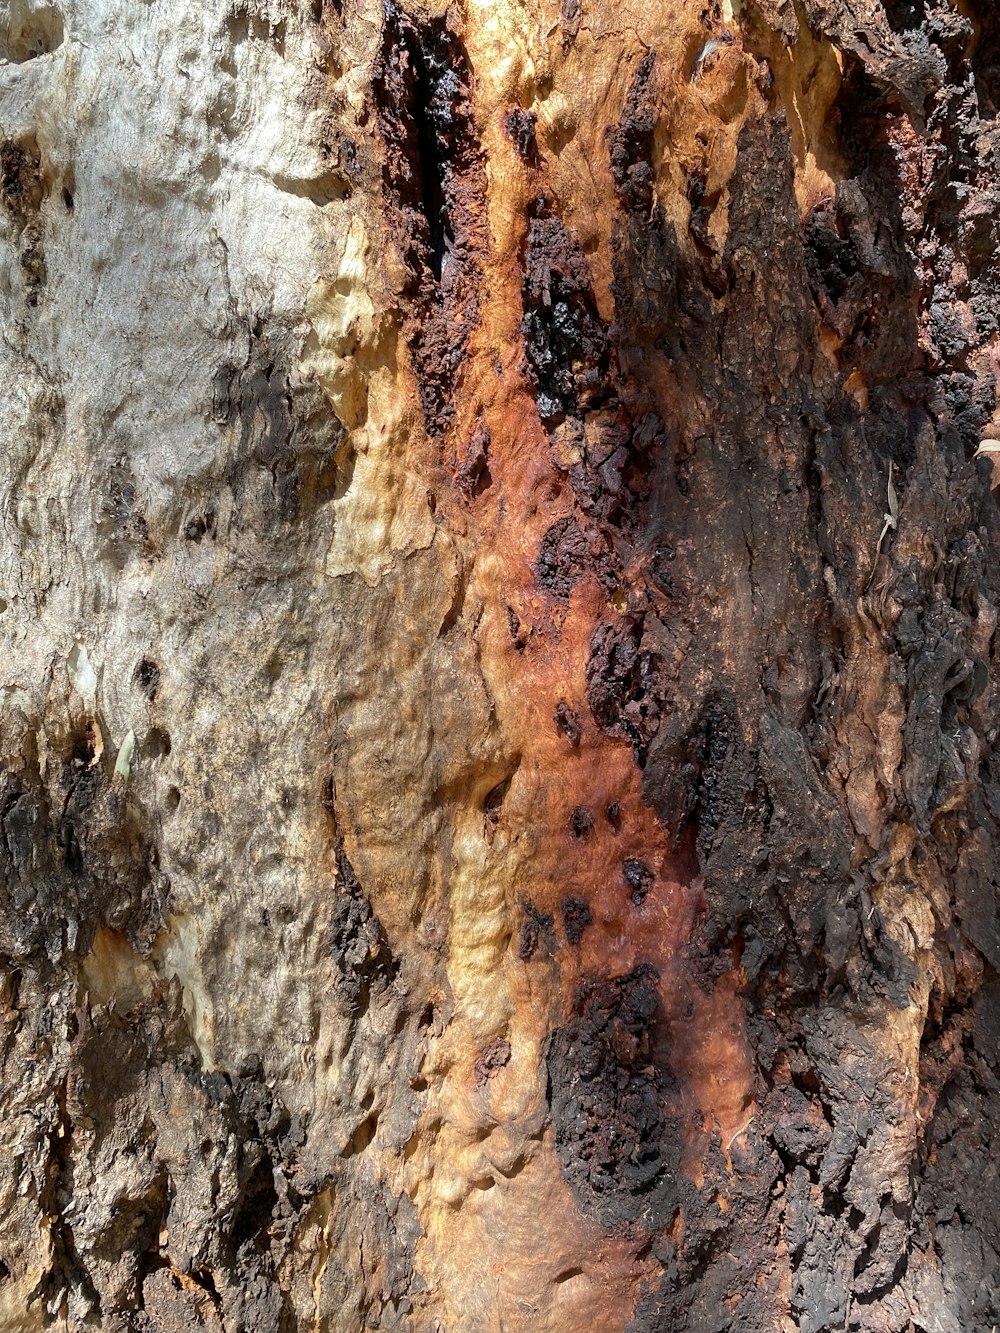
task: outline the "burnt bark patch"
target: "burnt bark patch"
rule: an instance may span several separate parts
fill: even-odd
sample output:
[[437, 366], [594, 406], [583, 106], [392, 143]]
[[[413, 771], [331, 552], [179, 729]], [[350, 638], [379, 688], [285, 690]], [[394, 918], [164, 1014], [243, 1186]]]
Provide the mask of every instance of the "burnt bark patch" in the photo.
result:
[[653, 882], [653, 873], [649, 866], [635, 858], [629, 858], [624, 861], [622, 868], [622, 876], [626, 886], [629, 890], [631, 902], [636, 906], [641, 906], [647, 897]]
[[589, 266], [577, 243], [557, 216], [543, 215], [532, 218], [527, 234], [522, 289], [523, 306], [522, 329], [528, 375], [536, 389], [538, 413], [550, 431], [567, 417], [578, 418], [606, 397], [610, 360], [610, 348], [605, 329], [596, 309]]
[[48, 958], [54, 962], [67, 953], [87, 953], [98, 925], [123, 933], [136, 951], [146, 956], [163, 921], [170, 885], [159, 867], [158, 851], [144, 831], [142, 807], [130, 801], [125, 784], [112, 776], [110, 756], [97, 752], [98, 725], [91, 722], [65, 741], [67, 751], [58, 762], [54, 745], [46, 778], [43, 782], [32, 740], [16, 725], [1, 737], [16, 768], [0, 769], [0, 951], [12, 958]]
[[569, 896], [561, 903], [561, 910], [565, 935], [568, 943], [573, 946], [580, 945], [585, 929], [592, 923], [593, 919], [588, 903], [583, 899], [577, 896]]
[[518, 943], [518, 957], [524, 962], [531, 960], [539, 949], [543, 948], [545, 957], [552, 957], [555, 951], [554, 914], [542, 912], [529, 898], [524, 898], [521, 903], [522, 911], [522, 920]]
[[44, 196], [38, 151], [33, 142], [21, 142], [11, 139], [4, 139], [0, 144], [0, 198], [9, 214], [22, 221], [29, 212], [37, 212]]
[[[644, 793], [705, 885], [705, 905], [688, 950], [688, 979], [709, 991], [721, 972], [740, 968], [748, 1034], [757, 1064], [757, 1116], [735, 1147], [727, 1218], [713, 1217], [705, 1195], [685, 1209], [683, 1244], [658, 1234], [666, 1274], [660, 1296], [638, 1305], [635, 1329], [777, 1328], [788, 1311], [805, 1333], [850, 1325], [895, 1332], [947, 1318], [957, 1327], [992, 1327], [997, 1307], [996, 1176], [982, 1152], [994, 1119], [996, 997], [984, 1004], [982, 1050], [971, 996], [992, 981], [1000, 956], [996, 880], [995, 691], [989, 688], [996, 600], [995, 503], [976, 487], [966, 462], [994, 408], [993, 371], [981, 373], [996, 326], [995, 153], [981, 155], [987, 103], [972, 94], [963, 17], [929, 4], [884, 6], [902, 41], [883, 51], [846, 51], [838, 116], [846, 171], [834, 195], [800, 219], [782, 110], [774, 107], [741, 131], [723, 253], [712, 253], [704, 180], [690, 179], [691, 237], [677, 236], [641, 202], [647, 121], [628, 107], [612, 162], [624, 213], [615, 240], [616, 354], [620, 373], [652, 366], [712, 409], [707, 423], [688, 404], [675, 455], [684, 459], [682, 489], [663, 450], [650, 481], [676, 558], [653, 579], [672, 602], [655, 639], [671, 666], [661, 708], [636, 668], [655, 621], [611, 622], [595, 635], [588, 681], [596, 720], [623, 733], [642, 702], [661, 719], [644, 770]], [[919, 1069], [922, 1106], [911, 1135], [881, 1032], [908, 1008], [923, 956], [906, 934], [903, 889], [933, 904], [936, 964], [944, 970]], [[920, 82], [902, 67], [921, 49], [951, 75], [917, 135], [902, 110]], [[888, 539], [867, 594], [891, 460], [904, 537]], [[836, 335], [840, 375], [832, 378], [816, 342], [820, 324]], [[725, 583], [727, 631], [699, 603]], [[835, 14], [847, 33], [856, 6], [807, 4], [811, 17]], [[772, 1255], [786, 1245], [791, 1288], [781, 1291]], [[907, 838], [915, 843], [908, 863], [887, 869]], [[985, 1183], [967, 1207], [960, 1202], [977, 1172]], [[864, 392], [855, 400], [842, 389], [849, 371]], [[740, 595], [753, 610], [729, 616]], [[852, 667], [845, 644], [863, 645]], [[718, 1166], [705, 1154], [706, 1185]]]
[[840, 181], [835, 198], [819, 202], [806, 220], [803, 237], [809, 285], [822, 321], [844, 341], [839, 356], [844, 365], [858, 365], [878, 380], [886, 375], [885, 358], [888, 354], [899, 368], [908, 340], [909, 311], [898, 300], [900, 293], [913, 290], [912, 271], [884, 235], [878, 220], [884, 208], [892, 206], [872, 179]]
[[663, 694], [662, 663], [654, 649], [643, 644], [641, 625], [633, 622], [601, 623], [592, 637], [586, 672], [589, 706], [596, 722], [608, 734], [631, 740], [638, 762], [643, 765], [648, 749], [659, 728]]
[[398, 975], [398, 965], [391, 952], [385, 930], [367, 898], [342, 843], [337, 847], [338, 891], [330, 933], [330, 948], [338, 979], [338, 989], [353, 1016], [360, 1017], [367, 1011], [372, 1001], [382, 994]]
[[907, 227], [903, 217], [904, 186], [899, 174], [904, 163], [892, 141], [895, 119], [891, 111], [894, 101], [862, 65], [849, 65], [838, 104], [852, 109], [844, 124], [843, 148], [853, 167], [849, 178], [839, 182], [834, 200], [817, 207], [807, 221], [804, 238], [809, 279], [823, 319], [846, 340], [838, 356], [844, 366], [857, 366], [871, 383], [884, 383], [912, 371], [916, 363], [917, 332], [912, 299], [921, 284], [906, 244]]
[[1000, 110], [1000, 17], [989, 0], [979, 0], [970, 7], [975, 16], [977, 32], [971, 62], [975, 74], [977, 90], [984, 101], [988, 103], [995, 116]]
[[590, 566], [590, 556], [587, 541], [575, 518], [568, 516], [554, 522], [543, 536], [535, 566], [539, 584], [543, 589], [559, 599], [568, 599], [576, 582]]
[[935, 1268], [960, 1327], [994, 1322], [1000, 1312], [1000, 1183], [991, 1146], [1000, 1130], [996, 1080], [1000, 1070], [1000, 986], [991, 972], [971, 1007], [933, 1013], [925, 1032], [920, 1061], [921, 1086], [935, 1107], [919, 1152], [920, 1167], [915, 1200], [915, 1261], [932, 1276]]
[[[704, 702], [695, 726], [688, 738], [678, 776], [679, 807], [675, 817], [678, 841], [690, 824], [694, 826], [703, 853], [707, 853], [729, 810], [734, 795], [732, 779], [743, 767], [742, 738], [733, 698], [717, 692]], [[734, 812], [739, 818], [741, 810]]]
[[382, 46], [373, 70], [372, 93], [385, 152], [383, 187], [393, 230], [408, 273], [404, 294], [409, 310], [407, 328], [427, 428], [434, 437], [444, 433], [453, 415], [451, 398], [472, 327], [478, 319], [477, 289], [480, 277], [480, 256], [485, 240], [481, 211], [485, 192], [485, 171], [472, 111], [473, 75], [465, 48], [450, 17], [420, 21], [393, 3], [385, 4]]
[[26, 304], [32, 308], [39, 304], [47, 276], [39, 216], [47, 191], [43, 176], [41, 158], [35, 138], [31, 136], [20, 140], [6, 139], [0, 141], [0, 200], [11, 227], [23, 283]]
[[[304, 1141], [304, 1126], [267, 1086], [260, 1060], [252, 1056], [233, 1074], [202, 1071], [183, 1022], [179, 987], [174, 986], [122, 1015], [113, 1006], [78, 1009], [46, 1177], [49, 1209], [59, 1219], [53, 1265], [35, 1295], [54, 1306], [65, 1296], [82, 1317], [89, 1310], [104, 1320], [145, 1329], [190, 1326], [183, 1313], [176, 1324], [158, 1304], [157, 1276], [174, 1267], [209, 1292], [216, 1310], [227, 1325], [277, 1332], [290, 1326], [288, 1304], [278, 1280], [278, 1265], [310, 1186], [297, 1172], [297, 1154]], [[84, 1123], [88, 1133], [70, 1133], [72, 1126]]]
[[531, 167], [538, 167], [541, 161], [538, 149], [536, 135], [537, 115], [517, 107], [510, 110], [504, 118], [504, 129], [521, 161]]
[[661, 1077], [656, 1068], [653, 1046], [661, 1011], [657, 970], [645, 963], [623, 978], [587, 981], [577, 992], [572, 1019], [553, 1035], [548, 1056], [549, 1096], [558, 1154], [564, 1171], [585, 1209], [619, 1221], [637, 1216], [644, 1206], [644, 1199], [666, 1168], [660, 1142], [664, 1132]]
[[650, 51], [641, 60], [628, 95], [619, 125], [607, 132], [613, 179], [616, 190], [626, 207], [649, 213], [653, 199], [653, 170], [651, 161], [657, 110], [656, 95], [655, 52]]

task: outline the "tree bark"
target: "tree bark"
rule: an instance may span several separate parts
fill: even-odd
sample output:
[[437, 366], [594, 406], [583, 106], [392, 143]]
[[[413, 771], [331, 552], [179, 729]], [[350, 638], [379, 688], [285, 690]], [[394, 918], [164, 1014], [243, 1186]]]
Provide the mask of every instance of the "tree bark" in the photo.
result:
[[996, 257], [1000, 169], [1000, 23], [989, 0], [552, 0], [423, 5], [395, 0], [7, 0], [0, 8], [0, 242], [3, 246], [0, 491], [0, 1329], [520, 1333], [585, 1331], [972, 1333], [1000, 1321], [1000, 966], [997, 615], [1000, 585], [992, 455], [1000, 342]]

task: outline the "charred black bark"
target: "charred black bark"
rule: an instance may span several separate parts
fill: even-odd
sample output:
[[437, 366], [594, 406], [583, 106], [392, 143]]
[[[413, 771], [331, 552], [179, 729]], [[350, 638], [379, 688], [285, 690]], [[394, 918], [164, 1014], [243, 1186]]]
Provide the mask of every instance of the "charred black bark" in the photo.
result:
[[[780, 1233], [789, 1247], [795, 1325], [807, 1333], [836, 1328], [905, 1330], [947, 1308], [947, 1328], [987, 1326], [998, 1318], [997, 1175], [984, 1161], [996, 1094], [995, 969], [1000, 956], [994, 742], [1000, 730], [993, 631], [1000, 588], [996, 514], [987, 467], [969, 458], [994, 407], [993, 382], [972, 366], [996, 332], [997, 279], [982, 259], [996, 250], [996, 129], [989, 101], [992, 19], [977, 31], [979, 110], [970, 95], [963, 55], [972, 43], [966, 20], [896, 6], [897, 58], [867, 50], [849, 58], [839, 112], [848, 177], [800, 223], [785, 119], [777, 107], [744, 130], [730, 190], [728, 238], [720, 256], [706, 244], [701, 185], [689, 192], [702, 269], [683, 257], [650, 192], [655, 66], [644, 60], [609, 150], [622, 208], [616, 246], [616, 322], [608, 334], [624, 412], [664, 411], [644, 386], [666, 373], [681, 396], [712, 405], [712, 419], [679, 421], [672, 448], [657, 447], [635, 530], [638, 549], [684, 551], [667, 571], [669, 594], [597, 632], [588, 669], [593, 719], [634, 743], [649, 800], [682, 845], [692, 838], [706, 899], [692, 958], [704, 988], [738, 959], [757, 1068], [758, 1114], [726, 1167], [716, 1145], [702, 1187], [653, 1185], [671, 1166], [670, 1051], [676, 1032], [652, 1039], [622, 1019], [637, 1062], [652, 1069], [638, 1081], [598, 997], [623, 982], [593, 980], [550, 1050], [551, 1105], [563, 1166], [582, 1203], [607, 1225], [638, 1226], [666, 1267], [659, 1288], [641, 1300], [632, 1330], [777, 1328], [783, 1304], [774, 1252]], [[922, 1046], [920, 1077], [935, 1088], [934, 1110], [907, 1160], [890, 1169], [878, 1128], [900, 1113], [882, 1078], [886, 1058], [874, 1038], [886, 1006], [906, 1010], [921, 969], [876, 906], [895, 828], [915, 831], [904, 874], [948, 886], [934, 901], [938, 979]], [[876, 781], [877, 827], [865, 823], [846, 795], [843, 729], [853, 707], [848, 643], [869, 635], [906, 710], [899, 770]], [[926, 123], [936, 166], [919, 207], [904, 207], [902, 107]], [[599, 1139], [633, 1120], [654, 1169], [637, 1193], [627, 1153]], [[725, 629], [703, 610], [706, 594], [740, 586], [753, 618]], [[904, 515], [877, 549], [891, 468]], [[566, 596], [574, 560], [538, 563], [552, 594]], [[817, 343], [823, 325], [840, 340], [832, 371]], [[566, 382], [547, 396], [562, 415], [578, 396]], [[673, 1242], [678, 1190], [684, 1192], [684, 1241]], [[924, 533], [934, 555], [918, 558], [912, 534]], [[852, 373], [869, 386], [866, 403], [850, 393]], [[897, 531], [908, 533], [906, 558], [895, 556]], [[656, 650], [684, 639], [684, 658]]]
[[396, 240], [408, 272], [404, 294], [408, 307], [408, 334], [418, 376], [422, 405], [429, 433], [436, 437], [445, 431], [453, 413], [452, 396], [465, 353], [468, 337], [478, 318], [478, 291], [484, 236], [482, 213], [486, 174], [472, 113], [472, 74], [462, 41], [451, 18], [417, 21], [393, 3], [386, 4], [383, 45], [373, 73], [373, 97], [385, 150], [383, 182], [390, 217], [397, 214]]

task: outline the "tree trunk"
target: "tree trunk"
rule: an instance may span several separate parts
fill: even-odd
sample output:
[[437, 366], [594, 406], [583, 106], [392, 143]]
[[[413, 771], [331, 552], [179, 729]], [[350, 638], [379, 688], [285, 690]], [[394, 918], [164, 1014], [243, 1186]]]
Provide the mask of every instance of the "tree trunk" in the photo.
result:
[[1000, 576], [990, 440], [1000, 359], [996, 221], [1000, 204], [1000, 23], [989, 0], [505, 0], [404, 8], [395, 0], [6, 0], [0, 8], [3, 443], [0, 458], [0, 1328], [233, 1333], [681, 1331], [971, 1333], [1000, 1322], [1000, 982], [998, 684], [994, 663]]

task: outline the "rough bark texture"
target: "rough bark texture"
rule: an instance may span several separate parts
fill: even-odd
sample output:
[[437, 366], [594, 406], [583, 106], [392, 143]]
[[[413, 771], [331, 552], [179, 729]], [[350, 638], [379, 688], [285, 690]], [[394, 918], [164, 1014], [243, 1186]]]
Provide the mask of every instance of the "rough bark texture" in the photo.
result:
[[5, 0], [0, 6], [0, 420], [0, 1328], [154, 1333], [670, 1331], [970, 1333], [1000, 1321], [1000, 983], [997, 526], [991, 458], [972, 456], [993, 422], [999, 358], [1000, 23], [989, 0], [537, 0], [426, 7], [398, 0]]

